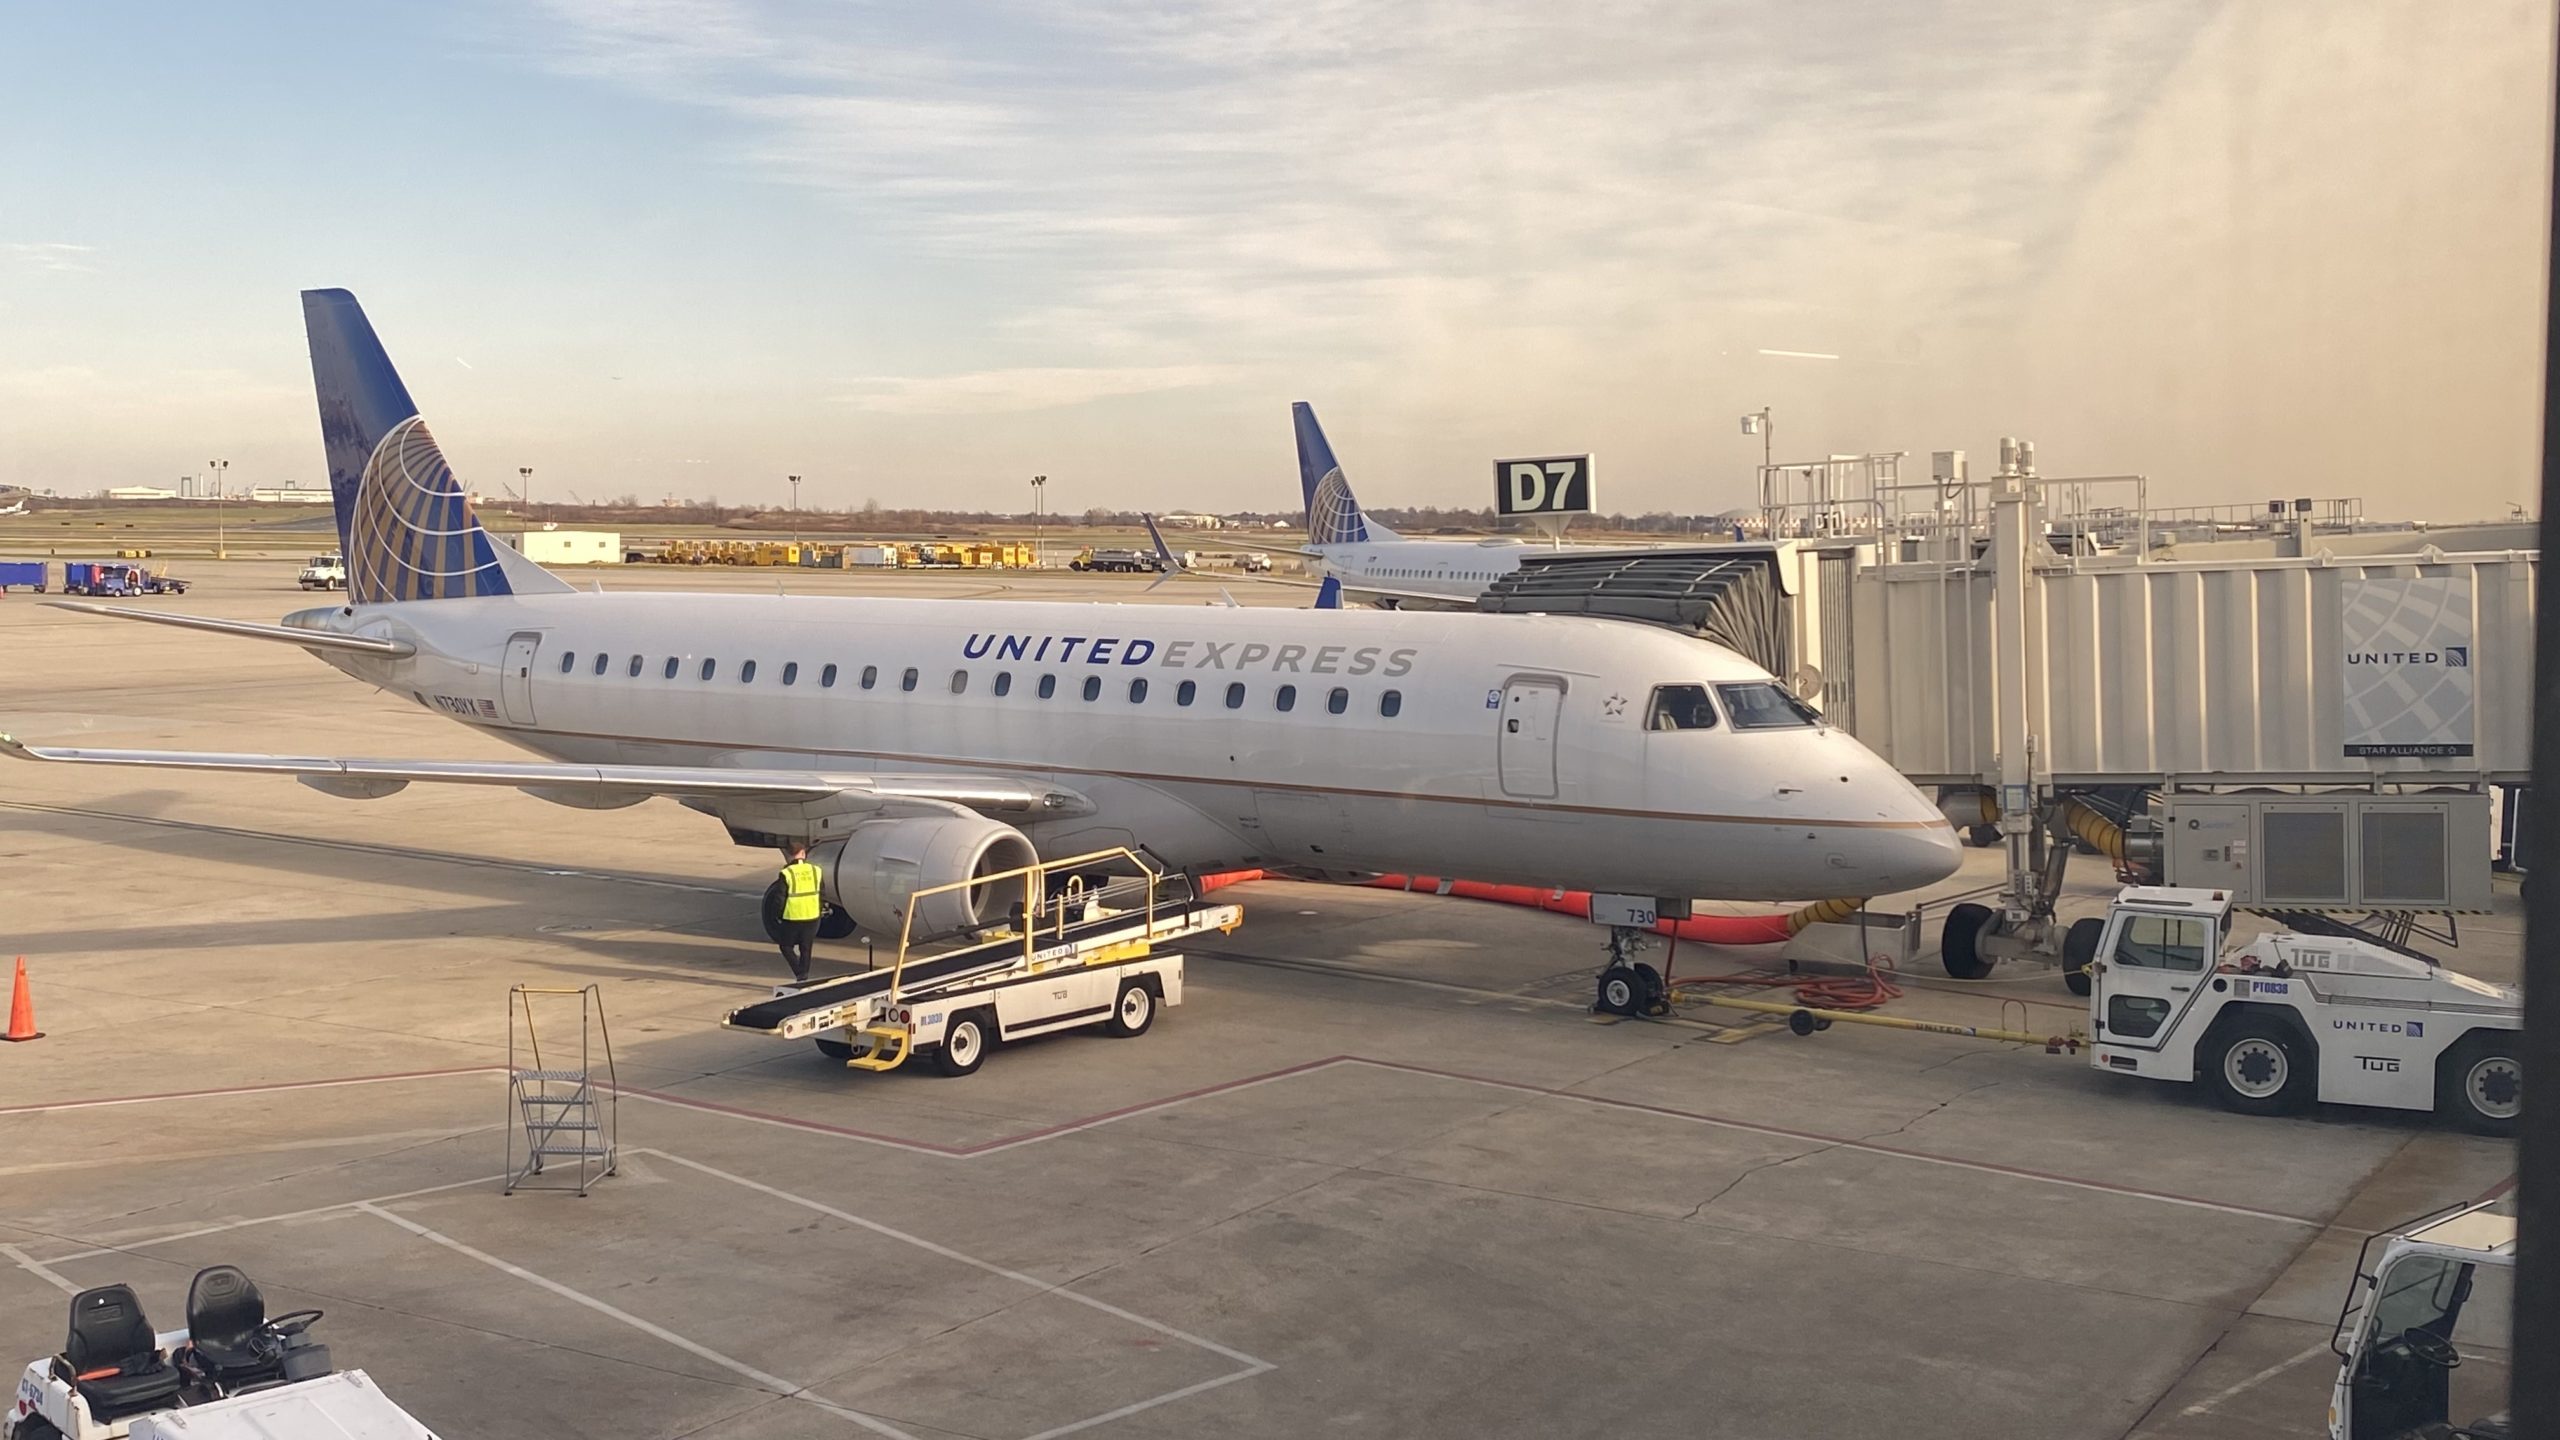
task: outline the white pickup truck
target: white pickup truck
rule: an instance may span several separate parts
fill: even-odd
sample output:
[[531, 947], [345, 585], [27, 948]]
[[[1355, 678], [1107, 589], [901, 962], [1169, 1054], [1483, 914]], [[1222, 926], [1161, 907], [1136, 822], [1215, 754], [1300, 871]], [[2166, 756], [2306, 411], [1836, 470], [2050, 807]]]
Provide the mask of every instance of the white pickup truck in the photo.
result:
[[2232, 904], [2222, 890], [2133, 886], [2122, 891], [2105, 917], [2079, 920], [2065, 939], [2066, 973], [2089, 980], [2093, 1065], [2109, 1072], [2206, 1085], [2226, 1108], [2250, 1114], [2282, 1114], [2324, 1102], [2439, 1111], [2470, 1130], [2493, 1135], [2512, 1134], [2521, 1106], [2521, 991], [2449, 971], [2428, 958], [2373, 941], [2329, 935], [2270, 933], [2231, 948]]
[[305, 590], [344, 590], [349, 587], [343, 556], [335, 552], [311, 557], [298, 575], [299, 587]]

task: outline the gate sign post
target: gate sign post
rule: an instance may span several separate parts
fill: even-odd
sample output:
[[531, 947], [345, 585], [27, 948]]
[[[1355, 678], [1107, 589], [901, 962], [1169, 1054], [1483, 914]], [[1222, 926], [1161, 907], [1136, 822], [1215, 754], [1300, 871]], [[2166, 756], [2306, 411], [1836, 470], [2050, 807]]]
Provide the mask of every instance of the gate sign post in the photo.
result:
[[2347, 756], [2466, 757], [2474, 755], [2472, 644], [2474, 595], [2468, 574], [2404, 577], [2341, 580], [2342, 746]]
[[1496, 513], [1504, 518], [1587, 513], [1593, 510], [1591, 456], [1587, 455], [1498, 460], [1495, 464], [1497, 486]]

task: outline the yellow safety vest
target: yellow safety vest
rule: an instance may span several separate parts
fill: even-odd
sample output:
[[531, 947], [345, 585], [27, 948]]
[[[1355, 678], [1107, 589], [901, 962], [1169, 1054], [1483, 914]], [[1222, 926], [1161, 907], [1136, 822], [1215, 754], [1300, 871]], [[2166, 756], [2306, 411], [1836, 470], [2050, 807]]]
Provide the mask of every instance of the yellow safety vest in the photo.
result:
[[786, 890], [781, 917], [785, 921], [814, 920], [820, 918], [822, 908], [820, 896], [821, 874], [817, 865], [804, 861], [786, 864], [779, 873]]

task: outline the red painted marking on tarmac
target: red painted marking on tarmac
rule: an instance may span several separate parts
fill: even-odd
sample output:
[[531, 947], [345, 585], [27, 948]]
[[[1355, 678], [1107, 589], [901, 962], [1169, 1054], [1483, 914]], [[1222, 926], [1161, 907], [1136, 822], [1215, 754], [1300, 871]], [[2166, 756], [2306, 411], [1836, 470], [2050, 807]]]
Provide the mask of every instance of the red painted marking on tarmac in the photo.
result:
[[2512, 1174], [2482, 1192], [2472, 1200], [2473, 1205], [2497, 1200], [2515, 1189], [2518, 1183], [2518, 1177]]
[[179, 1100], [227, 1097], [480, 1074], [504, 1074], [505, 1067], [497, 1064], [233, 1086], [198, 1090], [153, 1093], [5, 1106], [0, 1106], [0, 1115], [54, 1112]]

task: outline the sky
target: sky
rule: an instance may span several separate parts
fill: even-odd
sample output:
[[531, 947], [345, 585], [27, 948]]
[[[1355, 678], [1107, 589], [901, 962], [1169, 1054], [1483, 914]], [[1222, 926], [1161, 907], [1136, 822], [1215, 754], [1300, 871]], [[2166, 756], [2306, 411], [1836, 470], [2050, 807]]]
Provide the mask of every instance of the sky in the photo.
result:
[[2353, 495], [2377, 516], [2498, 517], [2536, 489], [2555, 0], [2080, 0], [1401, 0], [1016, 0], [696, 0], [0, 5], [0, 482], [68, 492], [171, 481], [224, 457], [233, 489], [322, 477], [297, 290], [342, 285], [358, 293], [457, 471], [485, 490], [531, 465], [537, 499], [687, 496], [778, 507], [795, 472], [810, 504], [1026, 508], [1038, 472], [1051, 508], [1295, 509], [1289, 401], [1313, 401], [1360, 495], [1373, 505], [1486, 504], [1495, 457], [1591, 452], [1603, 509], [1713, 512], [1752, 505], [1761, 446], [1736, 417], [1768, 407], [1777, 458], [1964, 448], [1986, 470], [2004, 433], [2033, 437], [2047, 475], [2141, 473], [2152, 506]]

